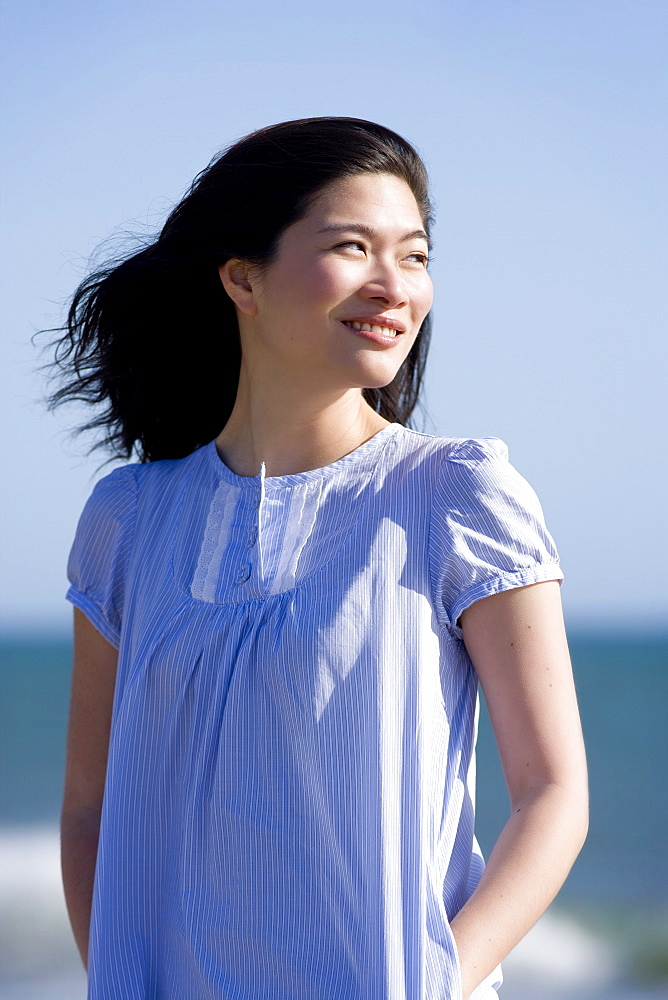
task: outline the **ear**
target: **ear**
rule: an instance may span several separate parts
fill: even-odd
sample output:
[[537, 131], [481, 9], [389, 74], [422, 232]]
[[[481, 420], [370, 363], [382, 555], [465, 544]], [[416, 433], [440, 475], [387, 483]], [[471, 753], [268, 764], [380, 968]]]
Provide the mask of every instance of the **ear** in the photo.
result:
[[231, 259], [219, 267], [220, 278], [225, 290], [236, 306], [241, 312], [249, 316], [258, 313], [253, 284], [250, 274], [250, 267], [247, 262], [237, 259]]

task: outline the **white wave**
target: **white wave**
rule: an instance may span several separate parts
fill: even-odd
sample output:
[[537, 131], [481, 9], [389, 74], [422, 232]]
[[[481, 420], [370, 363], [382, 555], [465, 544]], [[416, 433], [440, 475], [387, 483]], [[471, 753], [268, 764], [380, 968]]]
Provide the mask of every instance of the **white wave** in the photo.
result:
[[58, 830], [54, 826], [0, 829], [0, 967], [2, 971], [3, 995], [7, 995], [8, 983], [30, 977], [66, 975], [84, 981], [85, 977], [70, 928], [61, 884]]
[[0, 1000], [85, 1000], [87, 992], [85, 973], [73, 970], [68, 973], [51, 975], [45, 977], [15, 980], [8, 982], [4, 980], [0, 981]]
[[612, 984], [618, 980], [622, 971], [619, 960], [612, 944], [586, 930], [574, 920], [551, 908], [544, 914], [503, 963], [505, 982], [508, 987], [515, 983], [531, 987], [549, 984], [552, 990], [572, 991], [593, 990]]

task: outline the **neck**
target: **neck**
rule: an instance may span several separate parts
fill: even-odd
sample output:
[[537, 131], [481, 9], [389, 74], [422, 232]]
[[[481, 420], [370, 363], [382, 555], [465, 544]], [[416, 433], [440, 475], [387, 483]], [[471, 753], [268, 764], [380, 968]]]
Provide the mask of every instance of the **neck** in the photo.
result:
[[267, 477], [295, 474], [328, 465], [354, 450], [389, 424], [365, 402], [360, 389], [349, 389], [337, 398], [315, 403], [305, 398], [291, 399], [288, 405], [282, 404], [279, 398], [269, 393], [262, 399], [252, 398], [240, 387], [232, 414], [216, 441], [217, 451], [227, 466], [239, 476], [255, 476], [260, 473], [260, 462], [264, 461]]

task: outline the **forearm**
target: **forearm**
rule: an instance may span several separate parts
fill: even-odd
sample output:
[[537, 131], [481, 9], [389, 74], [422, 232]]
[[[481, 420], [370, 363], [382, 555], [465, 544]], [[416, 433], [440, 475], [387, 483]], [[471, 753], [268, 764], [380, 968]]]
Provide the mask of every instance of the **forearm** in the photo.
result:
[[459, 953], [465, 999], [484, 980], [536, 922], [559, 891], [582, 845], [586, 834], [587, 816], [586, 792], [577, 793], [555, 784], [549, 784], [531, 792], [514, 805], [511, 817], [499, 836], [479, 885], [465, 905], [452, 920], [452, 929]]
[[73, 932], [84, 966], [87, 966], [88, 945], [95, 869], [99, 836], [100, 816], [99, 810], [79, 810], [75, 813], [63, 812], [61, 819], [61, 864], [66, 903]]

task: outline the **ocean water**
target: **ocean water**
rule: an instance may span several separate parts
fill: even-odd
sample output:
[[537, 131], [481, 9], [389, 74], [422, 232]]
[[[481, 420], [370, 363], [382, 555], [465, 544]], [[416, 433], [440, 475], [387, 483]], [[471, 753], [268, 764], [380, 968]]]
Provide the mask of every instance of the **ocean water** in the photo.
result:
[[[654, 1000], [668, 997], [668, 797], [665, 774], [668, 763], [668, 636], [608, 636], [583, 632], [571, 634], [570, 643], [588, 753], [591, 795], [591, 822], [588, 840], [556, 902], [506, 961], [503, 1000]], [[84, 1000], [86, 982], [68, 926], [60, 880], [57, 823], [61, 796], [71, 664], [71, 644], [63, 639], [39, 640], [24, 636], [0, 641], [0, 1000]], [[487, 855], [508, 814], [507, 796], [489, 722], [483, 705], [478, 746], [478, 837]]]

